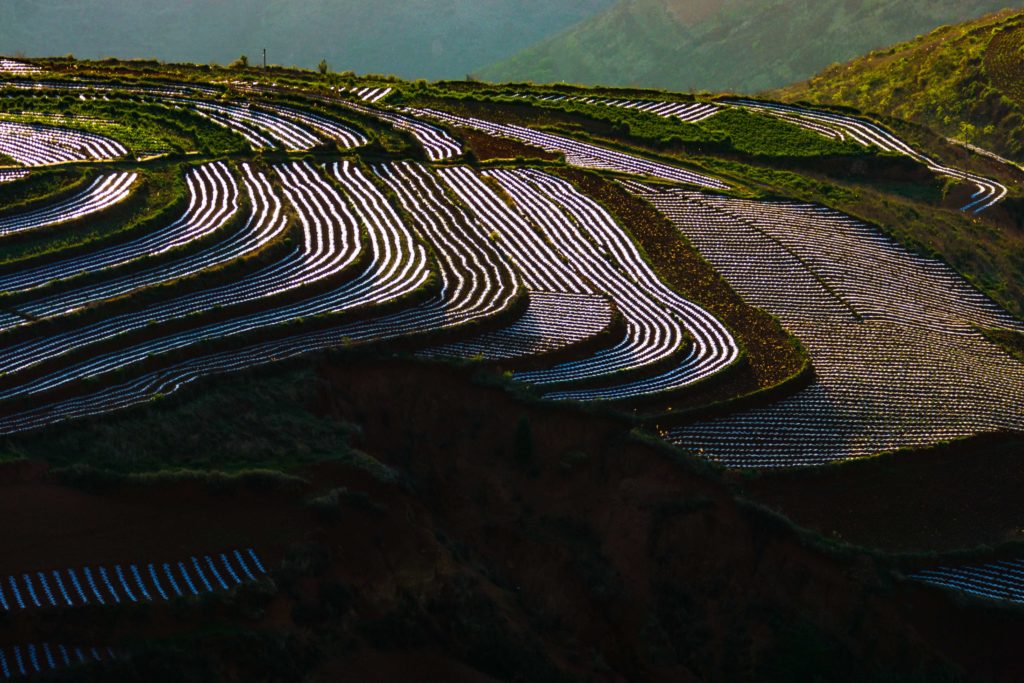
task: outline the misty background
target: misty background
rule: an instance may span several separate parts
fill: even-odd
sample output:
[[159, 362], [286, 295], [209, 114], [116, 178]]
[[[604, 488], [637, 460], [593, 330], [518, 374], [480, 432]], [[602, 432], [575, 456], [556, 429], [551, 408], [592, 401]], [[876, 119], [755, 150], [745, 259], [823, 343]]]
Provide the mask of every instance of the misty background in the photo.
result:
[[311, 68], [325, 58], [332, 70], [392, 74], [405, 78], [461, 79], [470, 74], [489, 80], [650, 86], [678, 90], [697, 89], [755, 91], [784, 85], [810, 76], [824, 67], [926, 32], [940, 25], [969, 19], [1007, 6], [1006, 0], [370, 0], [309, 0], [302, 2], [267, 0], [0, 0], [0, 54], [35, 56], [74, 54], [77, 58], [155, 58], [167, 61], [228, 63], [245, 53], [255, 64], [266, 46], [270, 63]]

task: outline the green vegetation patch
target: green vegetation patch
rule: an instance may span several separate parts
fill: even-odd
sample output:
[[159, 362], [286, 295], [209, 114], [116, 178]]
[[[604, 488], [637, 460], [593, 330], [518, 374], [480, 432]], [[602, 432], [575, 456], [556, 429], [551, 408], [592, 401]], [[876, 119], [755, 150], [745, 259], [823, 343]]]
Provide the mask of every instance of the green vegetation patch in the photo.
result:
[[858, 155], [870, 153], [871, 149], [850, 141], [836, 141], [770, 115], [739, 109], [729, 108], [697, 124], [679, 124], [699, 127], [711, 134], [720, 133], [730, 141], [732, 148], [737, 151], [756, 156], [780, 156], [795, 157], [837, 155]]
[[736, 153], [759, 157], [857, 156], [875, 154], [875, 150], [850, 141], [836, 141], [767, 114], [729, 107], [702, 122], [690, 123], [630, 108], [586, 103], [573, 100], [527, 100], [502, 94], [494, 95], [436, 89], [428, 96], [411, 99], [413, 103], [440, 104], [446, 109], [454, 105], [464, 110], [474, 107], [473, 102], [504, 105], [502, 120], [528, 124], [561, 127], [570, 126], [592, 135], [608, 137], [633, 145], [640, 143], [656, 149], [681, 148], [690, 152]]
[[986, 338], [1000, 346], [1011, 355], [1024, 362], [1024, 333], [1008, 330], [981, 330]]
[[1024, 159], [1024, 88], [1021, 84], [1024, 60], [1024, 15], [1017, 11], [1007, 11], [963, 24], [942, 27], [929, 34], [841, 65], [833, 65], [808, 81], [776, 91], [775, 95], [786, 100], [845, 106], [924, 125], [944, 135], [975, 144], [1015, 160]]
[[148, 156], [154, 154], [199, 152], [205, 154], [220, 154], [240, 152], [248, 148], [244, 139], [236, 133], [216, 125], [185, 108], [175, 108], [140, 97], [105, 94], [108, 99], [81, 99], [71, 95], [41, 96], [20, 93], [0, 99], [0, 110], [6, 120], [70, 127], [110, 137], [122, 143], [137, 156]]

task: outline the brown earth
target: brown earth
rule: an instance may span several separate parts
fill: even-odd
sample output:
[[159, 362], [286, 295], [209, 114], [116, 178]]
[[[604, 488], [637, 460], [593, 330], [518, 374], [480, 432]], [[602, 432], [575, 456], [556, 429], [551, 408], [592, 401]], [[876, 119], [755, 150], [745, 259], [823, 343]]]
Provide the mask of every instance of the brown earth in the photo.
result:
[[496, 137], [468, 128], [459, 128], [458, 133], [460, 138], [469, 148], [477, 160], [482, 162], [498, 160], [504, 160], [520, 158], [526, 159], [559, 160], [563, 155], [510, 139]]
[[[17, 521], [2, 528], [3, 571], [174, 555], [214, 547], [253, 545], [277, 566], [276, 587], [220, 603], [17, 617], [0, 622], [0, 642], [91, 640], [134, 644], [136, 657], [109, 670], [119, 680], [172, 680], [153, 673], [161, 666], [206, 666], [189, 680], [251, 680], [257, 666], [284, 667], [279, 674], [259, 673], [261, 680], [336, 680], [340, 672], [367, 672], [360, 680], [808, 681], [828, 669], [830, 681], [933, 680], [957, 670], [972, 680], [1019, 680], [1024, 672], [1014, 652], [1024, 633], [1024, 614], [957, 602], [941, 591], [902, 582], [873, 557], [813, 539], [765, 512], [737, 501], [729, 481], [711, 467], [630, 435], [627, 426], [610, 418], [521, 402], [501, 389], [470, 381], [470, 370], [405, 361], [363, 361], [357, 363], [325, 362], [319, 373], [328, 383], [316, 405], [320, 413], [362, 425], [357, 445], [403, 475], [390, 482], [337, 462], [310, 467], [301, 473], [310, 483], [296, 490], [241, 487], [228, 493], [197, 483], [110, 488], [91, 493], [59, 486], [36, 465], [19, 464], [0, 489], [4, 515]], [[336, 511], [314, 511], [302, 503], [309, 495], [344, 486]], [[173, 636], [156, 655], [140, 640]], [[213, 636], [181, 641], [197, 631]]]
[[1024, 541], [1024, 470], [1020, 459], [1024, 449], [1024, 435], [989, 435], [923, 451], [901, 453], [830, 468], [763, 474], [752, 479], [742, 478], [740, 485], [746, 495], [782, 513], [799, 524], [827, 536], [864, 546], [892, 552], [932, 552]]

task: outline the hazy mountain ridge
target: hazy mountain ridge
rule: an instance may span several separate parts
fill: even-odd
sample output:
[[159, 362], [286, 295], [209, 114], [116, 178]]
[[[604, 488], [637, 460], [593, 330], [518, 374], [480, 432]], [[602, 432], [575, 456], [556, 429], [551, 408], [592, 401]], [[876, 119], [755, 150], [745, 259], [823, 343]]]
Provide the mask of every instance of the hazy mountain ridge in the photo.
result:
[[479, 75], [488, 80], [562, 81], [611, 85], [639, 85], [679, 90], [692, 89], [756, 91], [784, 85], [807, 77], [831, 63], [850, 59], [873, 49], [915, 36], [945, 23], [966, 20], [1006, 6], [1006, 0], [913, 0], [897, 3], [886, 0], [706, 0], [696, 3], [679, 0], [621, 0], [613, 8], [511, 58], [482, 69]]
[[170, 4], [147, 0], [125, 3], [108, 0], [69, 0], [43, 3], [32, 0], [6, 0], [0, 4], [0, 54], [50, 55], [72, 53], [83, 58], [140, 57], [178, 61], [227, 63], [245, 52], [255, 61], [266, 46], [270, 62], [312, 68], [324, 57], [335, 69], [394, 74], [409, 78], [460, 78], [475, 66], [501, 59], [610, 6], [614, 0], [561, 0], [555, 4], [536, 0], [409, 0], [365, 3], [354, 0], [312, 0], [303, 3], [232, 0], [209, 2], [190, 0]]

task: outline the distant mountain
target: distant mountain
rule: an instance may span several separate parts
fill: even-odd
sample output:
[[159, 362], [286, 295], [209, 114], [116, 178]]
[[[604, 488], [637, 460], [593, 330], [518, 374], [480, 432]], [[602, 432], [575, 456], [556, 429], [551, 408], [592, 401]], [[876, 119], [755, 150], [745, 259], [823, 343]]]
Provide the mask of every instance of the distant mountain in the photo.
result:
[[325, 57], [333, 69], [394, 74], [409, 78], [460, 78], [477, 66], [504, 58], [609, 7], [615, 0], [307, 0], [298, 3], [284, 0], [130, 0], [1, 0], [0, 5], [0, 54], [53, 55], [71, 53], [83, 58], [142, 57], [178, 61], [227, 63], [245, 52], [255, 61], [263, 47], [267, 47], [269, 62], [311, 68]]
[[478, 71], [483, 79], [499, 81], [569, 82], [614, 85], [637, 85], [678, 90], [693, 89], [755, 91], [782, 86], [807, 77], [834, 62], [848, 60], [871, 50], [927, 32], [942, 24], [967, 20], [1007, 6], [1006, 0], [621, 0], [607, 11], [514, 56]]
[[852, 106], [867, 111], [901, 118], [923, 124], [945, 135], [973, 143], [1010, 158], [1024, 161], [1024, 11], [1005, 11], [966, 23], [942, 28], [912, 41], [828, 69], [808, 81], [775, 92], [779, 98]]

